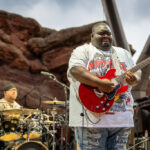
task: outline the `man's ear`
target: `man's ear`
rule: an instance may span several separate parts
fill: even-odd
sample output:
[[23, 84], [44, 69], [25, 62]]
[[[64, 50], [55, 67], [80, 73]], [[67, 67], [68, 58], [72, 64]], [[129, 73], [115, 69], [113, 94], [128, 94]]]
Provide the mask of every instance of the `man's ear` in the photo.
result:
[[4, 97], [6, 95], [6, 91], [4, 91], [3, 93]]
[[93, 38], [94, 34], [92, 32], [91, 34], [91, 38]]

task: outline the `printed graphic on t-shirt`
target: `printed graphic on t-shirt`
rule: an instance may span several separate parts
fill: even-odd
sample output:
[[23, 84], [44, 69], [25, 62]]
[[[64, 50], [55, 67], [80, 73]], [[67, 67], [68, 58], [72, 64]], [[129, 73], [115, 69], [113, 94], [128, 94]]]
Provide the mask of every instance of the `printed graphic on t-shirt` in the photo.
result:
[[126, 107], [129, 103], [130, 105], [131, 98], [130, 97], [131, 95], [129, 91], [128, 91], [125, 93], [120, 95], [118, 100], [116, 101], [111, 109], [111, 111], [119, 112], [122, 111], [126, 111]]
[[[104, 57], [104, 56], [99, 54], [99, 56], [96, 55], [92, 61], [90, 61], [88, 66], [88, 70], [93, 73], [96, 74], [97, 74], [98, 72], [99, 76], [104, 76], [109, 69], [114, 68], [112, 61], [113, 60], [109, 57]], [[120, 66], [121, 70], [126, 71], [127, 71], [126, 66], [127, 65], [123, 62], [120, 62]]]
[[[94, 57], [94, 59], [89, 62], [88, 69], [90, 72], [98, 76], [104, 76], [108, 70], [114, 68], [113, 63], [111, 57], [103, 57], [105, 56], [98, 54], [100, 55], [96, 54]], [[121, 112], [126, 111], [126, 107], [128, 104], [129, 101], [130, 103], [131, 95], [128, 93], [130, 92], [127, 92], [119, 96], [119, 98], [113, 105], [113, 106], [110, 111], [119, 112]], [[127, 71], [126, 66], [127, 65], [123, 62], [120, 62], [120, 69], [124, 71], [124, 72]]]

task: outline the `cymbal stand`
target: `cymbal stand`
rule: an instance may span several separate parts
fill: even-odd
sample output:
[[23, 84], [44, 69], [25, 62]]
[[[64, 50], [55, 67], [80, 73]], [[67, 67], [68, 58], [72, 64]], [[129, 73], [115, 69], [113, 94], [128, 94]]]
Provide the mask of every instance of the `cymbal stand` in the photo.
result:
[[65, 107], [66, 105], [65, 110], [65, 140], [66, 150], [68, 150], [68, 146], [67, 148], [68, 145], [67, 140], [68, 134], [67, 136], [68, 130], [68, 110], [67, 105], [68, 107], [67, 100], [67, 89], [69, 89], [65, 84], [64, 88], [65, 96]]
[[54, 122], [52, 126], [53, 132], [54, 134], [52, 136], [52, 141], [53, 139], [52, 146], [52, 150], [55, 150], [56, 145], [55, 136], [56, 131], [55, 128], [55, 116], [57, 113], [55, 108], [53, 108], [51, 112], [53, 118], [53, 122]]
[[58, 116], [61, 127], [61, 131], [60, 144], [60, 150], [63, 150], [63, 145], [64, 147], [63, 143], [65, 140], [64, 136], [63, 135], [64, 131], [63, 133], [64, 129], [65, 125], [64, 127], [65, 120], [63, 116], [60, 115]]
[[27, 142], [29, 142], [30, 138], [29, 136], [31, 127], [30, 124], [30, 122], [31, 121], [27, 120]]
[[57, 79], [54, 75], [53, 80], [55, 81], [62, 86], [63, 86], [65, 95], [65, 107], [66, 105], [65, 112], [65, 142], [66, 150], [68, 149], [67, 146], [68, 145], [67, 140], [67, 134], [68, 130], [67, 125], [68, 127], [68, 120], [67, 122], [68, 118], [68, 113], [67, 109], [68, 111], [67, 107], [68, 103], [67, 102], [67, 90], [69, 90], [69, 87], [63, 83], [57, 80]]
[[67, 105], [67, 90], [70, 90], [68, 86], [61, 82], [57, 80], [57, 77], [56, 79], [55, 75], [50, 74], [49, 77], [50, 78], [55, 81], [62, 86], [63, 86], [65, 95], [65, 103], [66, 107], [65, 114], [65, 140], [66, 150], [68, 149], [67, 146], [68, 145], [67, 140], [67, 134], [68, 130], [67, 125], [68, 127], [68, 121], [67, 123], [68, 118]]
[[[46, 125], [44, 122], [44, 116], [48, 122], [49, 120], [50, 122], [49, 118], [50, 113], [51, 113], [50, 109], [47, 109], [47, 112], [49, 115], [45, 114], [43, 114], [43, 128], [46, 130], [44, 134], [42, 135], [47, 134], [49, 135], [47, 136], [51, 136], [53, 141], [54, 141], [55, 144], [55, 139], [54, 138], [56, 137], [53, 138], [54, 135], [55, 137], [56, 129], [54, 132], [55, 127], [54, 126], [52, 130], [49, 129], [50, 125]], [[48, 137], [46, 141], [47, 141], [47, 147], [51, 147], [50, 146], [49, 143], [50, 145], [49, 139], [50, 141], [50, 137]], [[56, 146], [54, 144], [50, 144], [54, 147]], [[54, 117], [53, 121], [55, 119], [55, 115]]]

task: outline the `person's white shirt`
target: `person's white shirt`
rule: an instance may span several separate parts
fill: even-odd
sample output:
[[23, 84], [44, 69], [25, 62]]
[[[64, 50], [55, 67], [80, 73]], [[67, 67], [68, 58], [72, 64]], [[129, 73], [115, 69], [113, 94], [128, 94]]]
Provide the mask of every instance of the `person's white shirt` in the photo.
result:
[[9, 109], [19, 109], [22, 107], [15, 101], [12, 103], [8, 102], [5, 98], [1, 98], [3, 99], [0, 99], [0, 110]]
[[[112, 112], [113, 110], [114, 114], [104, 114], [102, 115], [98, 114], [94, 114], [87, 110], [78, 99], [78, 90], [80, 83], [81, 82], [76, 81], [70, 73], [70, 69], [73, 67], [78, 66], [82, 66], [84, 67], [92, 73], [95, 74], [100, 74], [98, 73], [110, 69], [106, 67], [106, 66], [94, 68], [92, 63], [97, 62], [105, 61], [110, 61], [109, 52], [107, 53], [108, 57], [106, 55], [104, 58], [104, 52], [99, 50], [90, 43], [91, 44], [85, 44], [76, 48], [71, 55], [69, 62], [69, 65], [67, 73], [68, 80], [70, 81], [70, 97], [69, 102], [70, 100], [69, 111], [69, 126], [74, 127], [102, 127], [100, 128], [107, 127], [132, 127], [134, 126], [133, 119], [133, 100], [130, 89], [129, 91], [125, 93], [123, 101], [119, 103], [115, 102], [113, 107], [112, 108]], [[132, 57], [128, 51], [118, 47], [113, 47], [115, 50], [117, 54], [119, 60], [121, 64], [122, 69], [130, 69], [134, 64]], [[84, 111], [85, 115], [83, 117], [82, 114]]]

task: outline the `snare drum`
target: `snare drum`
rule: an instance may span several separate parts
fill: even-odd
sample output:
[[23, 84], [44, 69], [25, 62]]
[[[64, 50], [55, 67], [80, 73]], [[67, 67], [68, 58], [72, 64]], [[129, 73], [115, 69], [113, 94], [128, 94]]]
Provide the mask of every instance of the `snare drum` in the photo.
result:
[[0, 140], [3, 141], [12, 141], [17, 140], [21, 138], [20, 127], [20, 120], [19, 122], [20, 115], [6, 115], [2, 114], [0, 120], [1, 118], [1, 127]]
[[36, 141], [30, 141], [28, 142], [24, 142], [19, 145], [14, 147], [15, 150], [48, 150], [48, 148], [40, 142]]

